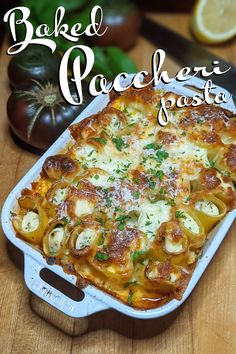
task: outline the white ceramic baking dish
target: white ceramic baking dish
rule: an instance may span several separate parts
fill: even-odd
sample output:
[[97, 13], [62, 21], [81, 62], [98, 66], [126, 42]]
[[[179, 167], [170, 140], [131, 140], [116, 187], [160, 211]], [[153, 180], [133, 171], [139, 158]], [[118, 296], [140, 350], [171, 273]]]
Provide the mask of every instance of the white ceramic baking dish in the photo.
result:
[[[21, 180], [12, 191], [9, 195], [2, 209], [2, 225], [4, 233], [9, 240], [11, 242], [24, 253], [24, 276], [27, 287], [38, 296], [62, 312], [72, 317], [78, 318], [86, 316], [105, 309], [112, 308], [124, 314], [132, 317], [144, 319], [157, 318], [165, 315], [177, 309], [189, 296], [223, 240], [235, 218], [236, 214], [236, 210], [231, 211], [217, 227], [211, 232], [211, 236], [205, 246], [203, 252], [203, 256], [199, 261], [181, 301], [173, 300], [159, 308], [147, 310], [138, 310], [124, 304], [112, 296], [98, 289], [94, 286], [90, 285], [83, 289], [84, 297], [80, 302], [75, 301], [64, 294], [47, 283], [40, 277], [40, 273], [43, 268], [47, 268], [74, 285], [76, 284], [76, 277], [65, 273], [61, 267], [56, 265], [50, 266], [43, 257], [41, 253], [32, 247], [31, 245], [16, 237], [10, 220], [11, 216], [11, 212], [22, 189], [30, 186], [30, 183], [38, 177], [46, 157], [52, 155], [56, 154], [63, 148], [70, 138], [69, 130], [66, 130], [47, 151]], [[175, 81], [167, 85], [159, 84], [157, 88], [162, 88], [168, 91], [172, 91], [181, 94], [192, 96], [197, 91], [190, 87], [202, 88], [205, 81], [195, 78], [185, 83], [181, 83]], [[76, 119], [73, 123], [80, 121], [84, 118], [99, 111], [107, 105], [109, 99], [107, 95], [102, 94], [94, 99]], [[235, 111], [234, 103], [231, 99], [227, 104], [221, 105], [231, 111]], [[217, 86], [213, 93], [223, 91], [228, 95], [227, 91]], [[132, 76], [131, 74], [128, 79], [123, 80], [124, 84], [128, 83]]]

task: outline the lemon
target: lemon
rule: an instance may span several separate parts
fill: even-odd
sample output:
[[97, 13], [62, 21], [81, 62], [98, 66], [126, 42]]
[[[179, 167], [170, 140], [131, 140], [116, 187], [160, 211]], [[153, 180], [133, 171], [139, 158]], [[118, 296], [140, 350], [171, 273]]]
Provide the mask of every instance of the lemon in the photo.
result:
[[236, 35], [236, 0], [199, 0], [196, 4], [193, 11], [192, 22], [192, 29], [197, 39], [205, 43], [210, 44], [219, 43], [224, 42], [232, 38]]

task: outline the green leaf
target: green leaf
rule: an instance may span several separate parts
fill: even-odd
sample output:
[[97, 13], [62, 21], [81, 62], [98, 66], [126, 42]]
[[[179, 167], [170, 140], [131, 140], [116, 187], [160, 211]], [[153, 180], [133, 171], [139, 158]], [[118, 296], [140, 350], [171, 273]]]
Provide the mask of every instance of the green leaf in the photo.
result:
[[94, 46], [92, 49], [94, 53], [95, 57], [94, 67], [93, 70], [100, 74], [102, 74], [109, 79], [111, 79], [114, 77], [114, 73], [113, 72], [109, 66], [109, 64], [107, 56], [105, 52], [105, 49], [100, 47]]
[[[16, 34], [17, 42], [22, 41], [24, 40], [26, 33], [25, 27], [24, 24], [19, 24], [21, 25], [16, 25]], [[38, 25], [38, 24], [32, 16], [30, 16], [30, 21], [33, 26], [34, 30]], [[16, 21], [22, 18], [22, 17], [19, 11], [16, 11], [16, 16], [15, 14]], [[7, 33], [10, 33], [8, 25], [6, 24], [7, 29]]]
[[[58, 38], [53, 38], [54, 42], [56, 43], [57, 47], [58, 50], [64, 53], [70, 48], [73, 46], [80, 44], [84, 44], [80, 37], [79, 43], [73, 43], [66, 40], [61, 37], [56, 37]], [[80, 57], [80, 61], [82, 66], [85, 65], [85, 56], [77, 49], [76, 49], [71, 52], [69, 59], [70, 62], [74, 61], [75, 58], [79, 56]]]
[[[70, 14], [66, 22], [69, 26], [71, 26], [76, 23], [81, 23], [82, 27], [81, 26], [81, 31], [84, 31], [86, 27], [90, 24], [90, 16], [92, 8], [96, 5], [100, 5], [100, 7], [103, 3], [103, 0], [88, 0], [90, 1], [84, 0], [79, 0], [83, 2], [83, 5], [88, 4], [87, 6], [77, 6], [77, 8], [81, 7], [83, 8], [74, 15]], [[71, 1], [65, 0], [63, 0], [67, 3]], [[74, 3], [77, 0], [73, 0]]]
[[[49, 0], [42, 0], [38, 1], [32, 0], [22, 0], [23, 5], [28, 7], [34, 11], [38, 18], [40, 15], [43, 20], [45, 14], [46, 13], [42, 11], [46, 11], [51, 12], [52, 18], [54, 17], [54, 14], [56, 10], [59, 6], [63, 6], [67, 12], [78, 10], [85, 5], [87, 1], [85, 0], [50, 0], [50, 2], [47, 1]], [[43, 23], [43, 21], [40, 22]]]
[[53, 3], [58, 4], [55, 6], [62, 6], [64, 7], [66, 11], [73, 11], [77, 9], [79, 9], [84, 6], [87, 2], [87, 0], [53, 0]]
[[108, 47], [107, 46], [106, 51], [108, 58], [109, 65], [115, 76], [122, 72], [133, 73], [135, 73], [139, 70], [134, 62], [124, 51], [117, 47]]

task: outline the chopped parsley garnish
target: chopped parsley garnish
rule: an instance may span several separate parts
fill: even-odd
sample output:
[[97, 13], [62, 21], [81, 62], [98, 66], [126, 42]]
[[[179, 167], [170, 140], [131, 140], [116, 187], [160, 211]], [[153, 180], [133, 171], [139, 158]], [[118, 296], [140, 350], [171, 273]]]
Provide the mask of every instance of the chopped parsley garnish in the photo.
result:
[[107, 207], [111, 207], [111, 200], [109, 195], [109, 191], [108, 188], [103, 190], [105, 194], [106, 205]]
[[119, 207], [116, 206], [114, 210], [116, 211], [114, 212], [123, 212], [123, 210]]
[[103, 128], [102, 133], [109, 137], [109, 135], [106, 130], [105, 131]]
[[159, 191], [159, 194], [162, 195], [166, 193], [165, 189], [162, 187], [161, 187]]
[[100, 225], [104, 227], [105, 225], [105, 221], [101, 218], [96, 218], [96, 220]]
[[131, 258], [133, 261], [133, 262], [137, 261], [140, 256], [146, 253], [146, 251], [142, 250], [138, 251], [135, 251], [131, 252]]
[[130, 285], [136, 285], [137, 284], [137, 280], [135, 280], [131, 281], [133, 280], [129, 281], [128, 282], [124, 284], [124, 288], [126, 288]]
[[94, 139], [97, 140], [95, 141], [102, 143], [100, 144], [106, 145], [107, 144], [107, 140], [102, 137], [98, 137]]
[[201, 259], [203, 255], [203, 253], [201, 251], [198, 255], [198, 259]]
[[140, 196], [140, 192], [138, 191], [136, 192], [134, 192], [133, 195], [135, 198], [139, 198]]
[[147, 220], [145, 223], [145, 226], [149, 226], [153, 223], [152, 222]]
[[122, 111], [126, 116], [127, 114], [127, 117], [131, 117], [132, 115], [133, 114], [129, 112], [125, 106]]
[[175, 202], [173, 198], [170, 198], [166, 200], [166, 205], [175, 206]]
[[178, 218], [186, 218], [186, 217], [183, 211], [179, 210], [178, 209], [175, 213], [175, 217]]
[[232, 176], [231, 175], [229, 171], [225, 171], [224, 174], [224, 176], [228, 177]]
[[61, 220], [63, 221], [64, 225], [65, 226], [70, 223], [70, 221], [69, 217], [64, 216]]
[[149, 155], [149, 157], [154, 159], [160, 164], [167, 158], [169, 157], [169, 153], [167, 151], [160, 149], [163, 147], [155, 142], [153, 143], [147, 144], [144, 149], [150, 149], [155, 150], [155, 155]]
[[184, 202], [187, 203], [192, 199], [190, 198], [192, 197], [188, 196], [186, 198], [185, 196]]
[[118, 223], [118, 230], [123, 231], [124, 229], [125, 223], [130, 217], [127, 215], [121, 215], [114, 220], [117, 221]]
[[114, 176], [110, 176], [108, 179], [108, 181], [114, 182], [115, 178]]
[[156, 156], [156, 160], [160, 163], [162, 163], [165, 159], [169, 157], [169, 153], [167, 151], [163, 150], [158, 150], [155, 155]]
[[75, 223], [74, 226], [77, 226], [81, 224], [82, 222], [83, 221], [79, 218], [78, 218]]
[[150, 149], [157, 150], [161, 148], [161, 146], [155, 142], [154, 143], [150, 143], [146, 145], [144, 149]]
[[123, 148], [127, 148], [129, 146], [126, 142], [125, 144], [124, 140], [120, 137], [116, 138], [112, 138], [112, 142], [113, 142], [117, 149], [117, 150], [122, 151]]
[[149, 182], [149, 188], [153, 190], [154, 188], [155, 190], [156, 184], [153, 180], [149, 180], [148, 184]]
[[209, 165], [212, 169], [215, 165], [215, 161], [213, 160], [209, 160]]
[[98, 243], [99, 247], [100, 246], [104, 244], [105, 239], [103, 235], [102, 236], [99, 240]]
[[88, 155], [88, 157], [92, 157], [91, 156], [94, 152], [96, 150], [91, 150]]
[[205, 118], [201, 117], [197, 119], [197, 123], [200, 125], [202, 125], [204, 123], [204, 119]]
[[133, 293], [130, 289], [129, 291], [129, 295], [128, 293], [127, 301], [130, 306], [132, 306], [132, 301]]
[[106, 252], [109, 252], [109, 245], [107, 244], [108, 245], [104, 245], [104, 247], [103, 247]]
[[105, 261], [109, 259], [110, 258], [106, 253], [98, 251], [95, 256], [95, 259], [99, 261]]
[[133, 179], [134, 183], [139, 184], [140, 182], [141, 181], [137, 178], [135, 178]]
[[164, 176], [164, 172], [161, 170], [157, 170], [155, 173], [155, 177], [156, 177], [160, 180], [162, 180]]

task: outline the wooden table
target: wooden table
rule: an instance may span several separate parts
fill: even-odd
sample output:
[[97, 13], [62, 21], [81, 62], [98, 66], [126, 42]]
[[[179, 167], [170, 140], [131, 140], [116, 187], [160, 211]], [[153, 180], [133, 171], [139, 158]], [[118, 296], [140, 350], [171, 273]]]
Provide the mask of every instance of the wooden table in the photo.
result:
[[[81, 337], [71, 337], [63, 333], [49, 324], [33, 313], [29, 305], [29, 294], [24, 283], [22, 273], [10, 260], [6, 252], [6, 240], [4, 236], [0, 237], [0, 354], [28, 354], [101, 353], [109, 354], [116, 353], [133, 353], [188, 354], [193, 353], [200, 354], [231, 354], [236, 353], [236, 264], [236, 248], [235, 227], [232, 227], [212, 262], [194, 291], [179, 312], [170, 317], [159, 320], [144, 321], [127, 318], [115, 312], [103, 313], [96, 315], [89, 320], [90, 326], [90, 331]], [[6, 102], [10, 92], [7, 77], [7, 63], [9, 59], [5, 54], [7, 43], [5, 43], [0, 59], [1, 74], [0, 79], [0, 145], [1, 163], [0, 174], [1, 178], [0, 199], [2, 204], [9, 192], [34, 163], [38, 157], [17, 147], [12, 140], [9, 133], [6, 114]], [[137, 44], [130, 54], [134, 58], [141, 69], [150, 70], [151, 64], [151, 55], [155, 48], [143, 38], [139, 38]], [[185, 15], [156, 15], [155, 17], [161, 22], [189, 37], [189, 17]], [[213, 52], [232, 62], [236, 65], [236, 45], [233, 41], [224, 45], [211, 48]], [[179, 67], [168, 58], [165, 67], [174, 74]]]

